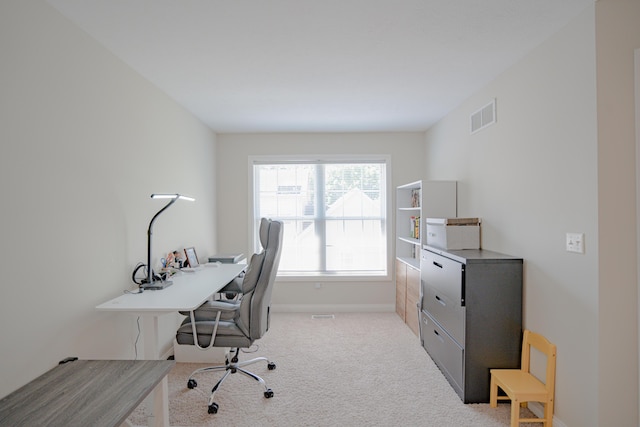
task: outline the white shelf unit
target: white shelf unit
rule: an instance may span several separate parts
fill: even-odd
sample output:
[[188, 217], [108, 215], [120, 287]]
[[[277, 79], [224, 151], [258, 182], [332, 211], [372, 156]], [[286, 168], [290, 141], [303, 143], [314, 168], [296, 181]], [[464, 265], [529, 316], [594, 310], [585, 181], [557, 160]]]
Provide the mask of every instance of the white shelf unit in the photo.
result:
[[[454, 218], [457, 214], [457, 181], [416, 181], [398, 186], [396, 193], [396, 258], [418, 269], [420, 265], [420, 251], [426, 239], [424, 235], [426, 217], [441, 218]], [[419, 218], [416, 229], [417, 239], [414, 235], [411, 217]]]

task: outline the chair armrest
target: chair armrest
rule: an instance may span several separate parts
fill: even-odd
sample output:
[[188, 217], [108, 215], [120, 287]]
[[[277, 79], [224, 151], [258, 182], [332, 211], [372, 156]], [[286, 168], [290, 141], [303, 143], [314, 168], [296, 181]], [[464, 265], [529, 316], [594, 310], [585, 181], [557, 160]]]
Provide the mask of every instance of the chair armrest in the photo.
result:
[[198, 309], [194, 310], [197, 312], [214, 311], [235, 311], [239, 307], [240, 303], [237, 301], [230, 301], [210, 300], [212, 301], [207, 301], [201, 305]]
[[[233, 320], [238, 312], [240, 305], [240, 301], [220, 301], [215, 300], [205, 302], [195, 310], [187, 312], [188, 318], [183, 326], [188, 325], [191, 327], [194, 341], [194, 345], [198, 348], [203, 350], [214, 346], [215, 339], [218, 327], [220, 321]], [[198, 339], [197, 322], [214, 322], [209, 345], [206, 347], [201, 346]]]
[[[233, 318], [239, 306], [239, 301], [219, 301], [216, 300], [212, 301], [207, 301], [195, 310], [192, 312], [196, 321], [215, 321], [218, 313], [221, 311], [220, 320], [228, 320]], [[189, 311], [180, 311], [180, 314], [187, 316], [191, 315]]]

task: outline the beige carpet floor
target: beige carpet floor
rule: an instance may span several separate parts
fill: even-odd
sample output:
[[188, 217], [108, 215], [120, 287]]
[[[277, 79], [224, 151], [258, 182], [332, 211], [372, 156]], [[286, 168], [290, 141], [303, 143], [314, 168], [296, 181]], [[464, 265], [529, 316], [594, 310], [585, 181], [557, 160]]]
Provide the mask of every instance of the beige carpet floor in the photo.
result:
[[[264, 337], [256, 342], [259, 347], [251, 354], [241, 354], [241, 361], [256, 356], [267, 356], [278, 365], [276, 370], [268, 371], [265, 362], [249, 366], [249, 370], [263, 377], [275, 395], [270, 399], [264, 398], [262, 385], [239, 374], [230, 375], [216, 395], [215, 401], [221, 406], [215, 416], [207, 413], [208, 393], [222, 373], [205, 374], [197, 378], [198, 387], [190, 391], [186, 386], [188, 375], [202, 364], [178, 363], [169, 375], [169, 408], [171, 425], [184, 427], [207, 426], [376, 426], [491, 427], [509, 425], [509, 403], [502, 403], [495, 409], [486, 404], [463, 404], [420, 344], [418, 339], [395, 313], [335, 313], [335, 318], [313, 319], [310, 313], [273, 313], [270, 329]], [[145, 408], [138, 408], [129, 420], [137, 425], [145, 424]]]

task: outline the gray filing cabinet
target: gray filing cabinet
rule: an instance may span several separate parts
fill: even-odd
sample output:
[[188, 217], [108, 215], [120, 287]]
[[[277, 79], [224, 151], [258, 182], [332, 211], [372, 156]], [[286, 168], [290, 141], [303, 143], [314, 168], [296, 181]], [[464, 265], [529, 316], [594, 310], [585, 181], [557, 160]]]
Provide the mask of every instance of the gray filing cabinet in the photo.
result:
[[420, 337], [422, 344], [464, 403], [489, 403], [490, 368], [519, 368], [520, 362], [522, 327], [522, 303], [523, 259], [490, 251], [470, 249], [446, 251], [424, 245], [420, 259], [421, 274]]

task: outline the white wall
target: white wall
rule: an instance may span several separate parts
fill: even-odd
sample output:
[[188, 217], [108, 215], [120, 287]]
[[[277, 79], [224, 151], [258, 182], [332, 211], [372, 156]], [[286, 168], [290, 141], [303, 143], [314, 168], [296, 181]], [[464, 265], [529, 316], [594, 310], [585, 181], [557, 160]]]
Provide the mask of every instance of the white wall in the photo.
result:
[[[598, 293], [597, 156], [594, 29], [594, 13], [590, 10], [467, 101], [427, 133], [426, 177], [430, 179], [457, 179], [459, 183], [459, 216], [482, 216], [482, 247], [525, 258], [524, 326], [545, 335], [558, 346], [556, 415], [568, 425], [592, 425], [597, 412], [597, 302]], [[493, 98], [497, 99], [497, 123], [473, 135], [469, 133], [470, 114]], [[564, 252], [565, 232], [581, 232], [586, 234], [586, 253], [582, 255]]]
[[[392, 187], [420, 179], [422, 173], [424, 144], [422, 133], [343, 133], [339, 134], [218, 134], [218, 185], [217, 192], [220, 203], [218, 215], [218, 241], [220, 250], [224, 252], [242, 252], [250, 255], [248, 231], [250, 220], [248, 216], [249, 191], [248, 172], [249, 156], [260, 155], [329, 154], [390, 154], [391, 158]], [[274, 310], [305, 311], [323, 311], [382, 310], [393, 311], [395, 300], [395, 286], [393, 280], [382, 281], [344, 282], [317, 280], [292, 282], [280, 280], [275, 283], [272, 299]], [[395, 195], [394, 189], [388, 202], [394, 203]], [[322, 288], [318, 289], [314, 286], [316, 282], [322, 282]], [[394, 219], [390, 217], [389, 224], [393, 230]]]
[[600, 256], [598, 265], [599, 269], [598, 389], [599, 407], [598, 419], [600, 425], [640, 426], [638, 415], [638, 329], [637, 242], [636, 201], [635, 126], [640, 126], [635, 120], [634, 109], [634, 50], [640, 47], [640, 0], [600, 0], [595, 3], [596, 17], [597, 87], [598, 107], [597, 111], [599, 208], [598, 213]]
[[[3, 266], [0, 288], [0, 361], [0, 396], [7, 394], [57, 364], [63, 357], [100, 358], [133, 358], [137, 319], [128, 315], [98, 313], [93, 307], [133, 287], [130, 277], [135, 264], [146, 259], [146, 232], [151, 216], [165, 204], [149, 198], [152, 192], [183, 192], [198, 198], [194, 204], [177, 203], [157, 219], [154, 229], [154, 253], [194, 245], [202, 256], [215, 252], [215, 192], [214, 183], [215, 134], [153, 86], [147, 82], [44, 2], [38, 1], [6, 0], [0, 2], [0, 54], [2, 58], [0, 85], [0, 174], [2, 206], [0, 229]], [[163, 318], [163, 345], [170, 345], [177, 318]]]
[[[568, 426], [599, 425], [638, 426], [638, 351], [635, 228], [635, 161], [633, 123], [633, 46], [639, 46], [637, 2], [599, 1], [599, 2], [472, 97], [426, 133], [426, 179], [459, 179], [459, 215], [483, 217], [482, 247], [524, 257], [525, 261], [524, 326], [547, 336], [558, 348], [555, 417]], [[474, 135], [469, 135], [469, 115], [492, 98], [496, 98], [498, 123]], [[564, 249], [565, 232], [585, 232], [586, 254], [567, 253]], [[603, 8], [608, 15], [603, 23]]]
[[[636, 124], [640, 124], [640, 49], [636, 49], [634, 54], [635, 58], [635, 79], [635, 120]], [[636, 226], [640, 223], [640, 176], [636, 172]], [[640, 170], [640, 126], [636, 126], [635, 133], [636, 131], [636, 154], [636, 171]], [[640, 262], [640, 228], [636, 227], [636, 250], [636, 267]], [[640, 277], [638, 277], [638, 273], [636, 270], [636, 280], [637, 286], [640, 290]], [[640, 291], [638, 294], [638, 301], [639, 313], [640, 311]], [[639, 329], [640, 332], [640, 312], [638, 315]], [[639, 415], [640, 417], [640, 403], [638, 406]]]

